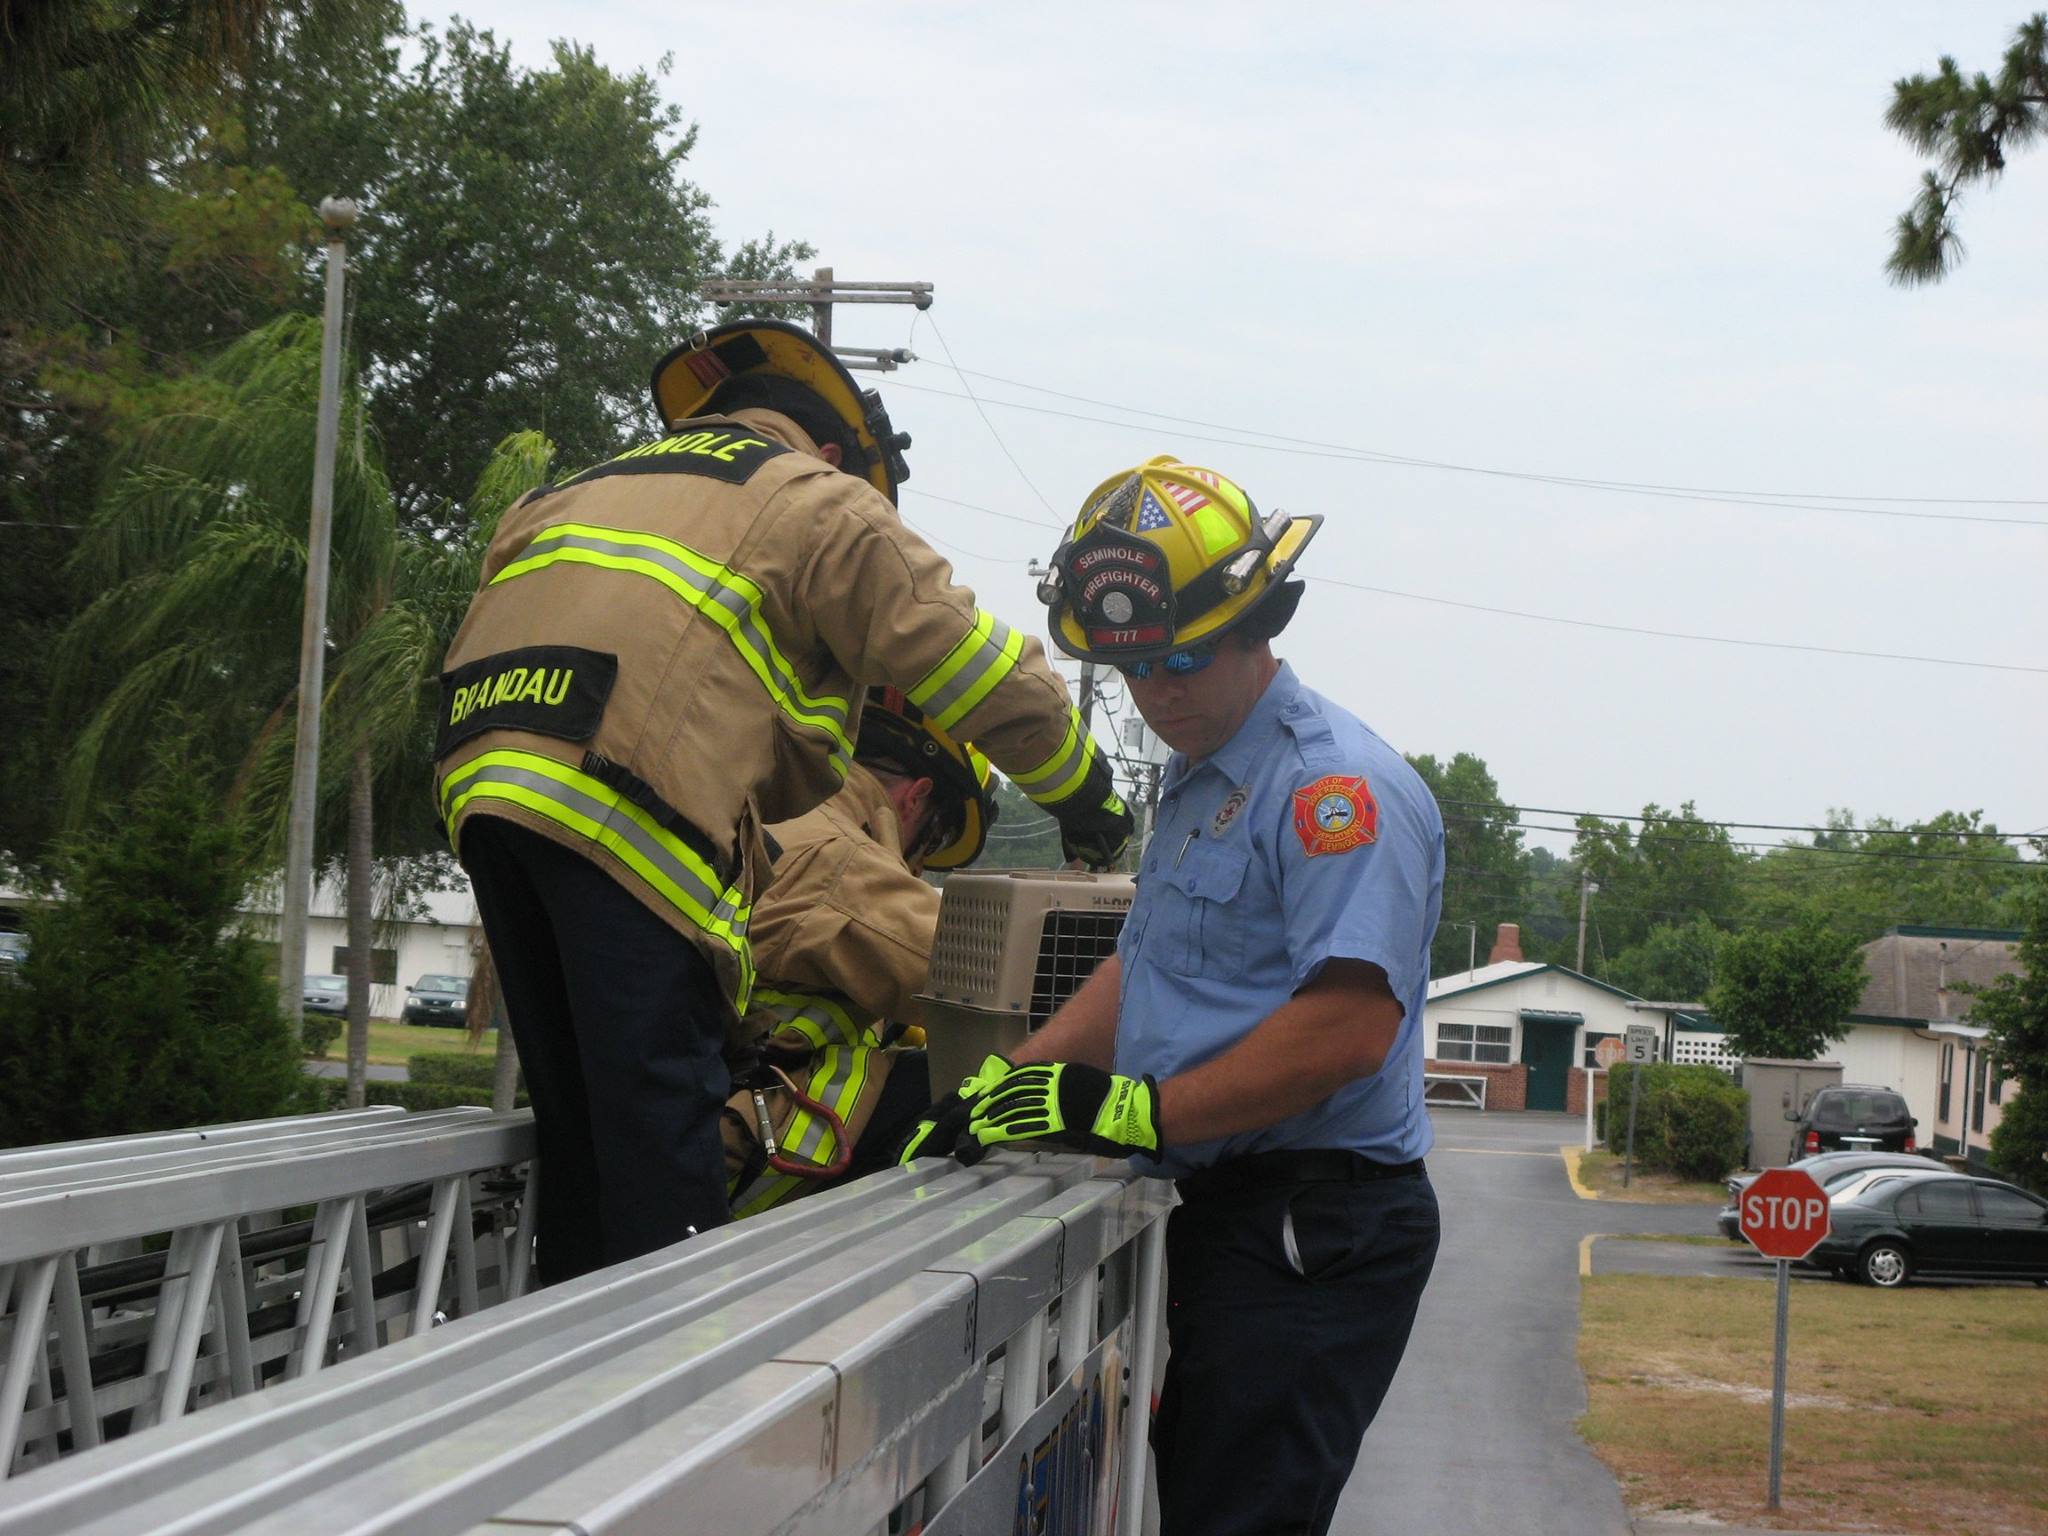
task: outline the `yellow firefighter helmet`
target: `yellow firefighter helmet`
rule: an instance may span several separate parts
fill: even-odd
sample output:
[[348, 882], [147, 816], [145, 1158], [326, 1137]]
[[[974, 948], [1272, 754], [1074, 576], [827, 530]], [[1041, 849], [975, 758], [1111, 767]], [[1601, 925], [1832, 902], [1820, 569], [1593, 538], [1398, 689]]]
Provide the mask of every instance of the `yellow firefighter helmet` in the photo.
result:
[[1242, 488], [1216, 472], [1162, 455], [1109, 478], [1091, 492], [1055, 556], [1038, 594], [1049, 610], [1052, 637], [1061, 650], [1080, 659], [1116, 664], [1155, 660], [1182, 649], [1215, 641], [1257, 612], [1259, 628], [1269, 637], [1285, 626], [1299, 601], [1303, 584], [1289, 578], [1300, 555], [1323, 522], [1319, 515], [1261, 514]]
[[840, 359], [809, 332], [788, 322], [747, 318], [700, 332], [664, 356], [655, 366], [651, 382], [654, 404], [666, 429], [699, 416], [752, 406], [781, 411], [821, 442], [837, 442], [843, 450], [842, 469], [866, 480], [894, 503], [898, 485], [909, 476], [903, 451], [911, 445], [910, 435], [894, 430], [878, 392], [861, 389]]
[[930, 721], [900, 690], [875, 686], [869, 690], [860, 725], [855, 756], [862, 761], [879, 762], [912, 777], [930, 778], [933, 782], [933, 817], [925, 838], [924, 868], [949, 869], [972, 863], [983, 852], [987, 831], [997, 818], [991, 763], [973, 744], [958, 741]]

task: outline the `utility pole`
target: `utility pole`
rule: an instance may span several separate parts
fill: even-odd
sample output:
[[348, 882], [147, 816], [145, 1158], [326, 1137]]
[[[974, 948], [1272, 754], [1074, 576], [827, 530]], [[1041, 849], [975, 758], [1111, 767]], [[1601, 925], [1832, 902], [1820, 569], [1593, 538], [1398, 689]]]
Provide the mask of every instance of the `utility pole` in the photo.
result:
[[1600, 890], [1598, 884], [1582, 873], [1581, 897], [1578, 928], [1576, 970], [1584, 975], [1589, 896]]
[[1476, 936], [1478, 924], [1476, 920], [1470, 921], [1449, 920], [1441, 926], [1462, 926], [1468, 929], [1468, 976], [1476, 970]]
[[341, 346], [347, 234], [360, 212], [353, 200], [329, 197], [318, 209], [328, 231], [323, 339], [300, 658], [294, 762], [279, 932], [278, 986], [281, 1006], [296, 1032], [302, 1020], [308, 910], [310, 902], [324, 676], [324, 651], [332, 524], [333, 484], [337, 451]]
[[816, 268], [811, 279], [744, 279], [719, 276], [706, 279], [701, 288], [701, 296], [712, 303], [763, 307], [771, 305], [804, 304], [812, 311], [814, 335], [850, 369], [887, 372], [915, 359], [906, 348], [883, 349], [839, 346], [833, 339], [833, 308], [839, 304], [910, 304], [920, 311], [930, 308], [934, 298], [932, 282], [862, 282], [837, 280], [830, 266]]
[[1095, 663], [1083, 660], [1080, 665], [1077, 710], [1084, 729], [1092, 728], [1092, 713], [1096, 691], [1095, 684]]

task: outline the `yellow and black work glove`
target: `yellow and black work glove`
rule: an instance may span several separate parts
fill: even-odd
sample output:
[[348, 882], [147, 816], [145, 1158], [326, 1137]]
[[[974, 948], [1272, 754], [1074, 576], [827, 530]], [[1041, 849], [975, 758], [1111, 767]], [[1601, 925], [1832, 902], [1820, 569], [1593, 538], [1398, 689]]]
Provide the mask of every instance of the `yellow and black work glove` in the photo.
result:
[[975, 1102], [1014, 1068], [1011, 1063], [1001, 1055], [989, 1054], [975, 1073], [963, 1081], [958, 1089], [934, 1103], [905, 1139], [898, 1153], [897, 1163], [904, 1166], [921, 1157], [944, 1157], [952, 1154], [967, 1126], [969, 1115]]
[[1010, 1143], [1039, 1142], [1107, 1156], [1146, 1155], [1158, 1161], [1162, 1154], [1158, 1085], [1150, 1075], [1135, 1080], [1080, 1063], [1054, 1062], [1016, 1067], [973, 1104], [966, 1132], [955, 1155], [964, 1163], [976, 1163], [990, 1150]]
[[1133, 817], [1121, 797], [1110, 787], [1100, 799], [1085, 789], [1075, 797], [1075, 808], [1058, 807], [1063, 855], [1070, 861], [1078, 860], [1095, 870], [1112, 869], [1122, 857], [1133, 831]]

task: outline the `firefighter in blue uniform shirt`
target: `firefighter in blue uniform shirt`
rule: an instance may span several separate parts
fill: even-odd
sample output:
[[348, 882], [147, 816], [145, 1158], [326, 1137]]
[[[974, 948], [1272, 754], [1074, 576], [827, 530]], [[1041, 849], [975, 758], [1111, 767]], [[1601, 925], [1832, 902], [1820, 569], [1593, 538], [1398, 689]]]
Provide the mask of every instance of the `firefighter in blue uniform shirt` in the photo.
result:
[[1154, 1434], [1165, 1536], [1324, 1532], [1402, 1354], [1438, 1246], [1438, 1207], [1421, 1162], [1432, 1137], [1423, 1101], [1421, 1020], [1444, 871], [1442, 821], [1429, 792], [1396, 751], [1351, 715], [1309, 690], [1269, 648], [1300, 600], [1292, 569], [1321, 519], [1260, 514], [1240, 488], [1209, 470], [1158, 458], [1097, 488], [1056, 556], [1046, 589], [1055, 641], [1068, 653], [1119, 667], [1145, 720], [1174, 751], [1119, 951], [1009, 1063], [994, 1057], [914, 1133], [913, 1153], [953, 1150], [966, 1161], [1011, 1142], [1135, 1155], [1139, 1170], [1177, 1179], [1182, 1198], [1166, 1234], [1169, 1363]]

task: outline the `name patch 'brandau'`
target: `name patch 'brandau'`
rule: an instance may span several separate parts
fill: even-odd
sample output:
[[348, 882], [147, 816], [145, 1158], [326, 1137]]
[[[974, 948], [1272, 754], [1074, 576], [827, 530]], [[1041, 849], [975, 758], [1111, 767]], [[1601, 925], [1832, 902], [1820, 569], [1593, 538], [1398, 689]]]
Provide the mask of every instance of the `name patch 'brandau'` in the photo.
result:
[[488, 730], [509, 729], [529, 731], [571, 741], [585, 741], [595, 734], [617, 674], [617, 656], [571, 646], [536, 646], [486, 656], [441, 675], [442, 699], [435, 756], [443, 756], [464, 740]]

